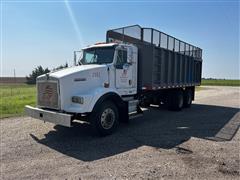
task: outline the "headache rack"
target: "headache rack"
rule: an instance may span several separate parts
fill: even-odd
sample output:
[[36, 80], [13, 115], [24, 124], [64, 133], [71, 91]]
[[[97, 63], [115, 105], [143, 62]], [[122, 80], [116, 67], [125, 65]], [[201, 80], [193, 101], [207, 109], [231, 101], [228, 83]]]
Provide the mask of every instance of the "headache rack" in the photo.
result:
[[202, 59], [202, 49], [180, 40], [176, 38], [158, 30], [151, 28], [143, 28], [138, 25], [133, 25], [110, 30], [107, 31], [106, 40], [108, 42], [119, 42], [135, 44], [139, 48], [138, 82], [139, 86], [138, 89], [149, 87], [155, 89], [200, 85], [201, 81]]

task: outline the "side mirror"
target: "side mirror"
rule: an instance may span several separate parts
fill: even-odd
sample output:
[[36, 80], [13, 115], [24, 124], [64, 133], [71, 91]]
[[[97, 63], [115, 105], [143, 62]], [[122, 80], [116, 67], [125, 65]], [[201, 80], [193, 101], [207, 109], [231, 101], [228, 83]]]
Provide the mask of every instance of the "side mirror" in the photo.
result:
[[75, 66], [79, 64], [81, 59], [82, 59], [83, 53], [82, 51], [74, 51], [74, 64]]

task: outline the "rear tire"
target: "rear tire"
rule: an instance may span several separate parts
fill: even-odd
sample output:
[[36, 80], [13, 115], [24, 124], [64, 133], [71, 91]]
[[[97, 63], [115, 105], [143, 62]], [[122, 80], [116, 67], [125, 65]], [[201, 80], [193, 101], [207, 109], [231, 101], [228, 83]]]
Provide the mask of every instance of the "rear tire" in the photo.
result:
[[167, 105], [169, 110], [178, 111], [180, 111], [182, 109], [183, 105], [183, 91], [179, 89], [180, 90], [175, 90], [169, 93], [168, 96], [167, 101]]
[[110, 101], [106, 101], [102, 103], [100, 107], [97, 107], [95, 111], [90, 115], [90, 121], [95, 133], [96, 133], [101, 136], [104, 136], [112, 134], [115, 130], [118, 124], [119, 116], [118, 110], [115, 104]]
[[190, 89], [186, 89], [184, 93], [184, 106], [185, 108], [189, 108], [191, 106], [192, 102], [192, 91]]

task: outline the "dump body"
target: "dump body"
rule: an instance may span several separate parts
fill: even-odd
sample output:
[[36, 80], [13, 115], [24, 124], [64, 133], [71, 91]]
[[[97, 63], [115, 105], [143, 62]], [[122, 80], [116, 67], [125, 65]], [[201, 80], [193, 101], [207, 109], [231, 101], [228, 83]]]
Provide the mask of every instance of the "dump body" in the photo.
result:
[[122, 42], [135, 44], [138, 48], [138, 90], [147, 89], [160, 89], [182, 87], [195, 86], [200, 85], [201, 81], [202, 57], [202, 50], [199, 48], [184, 42], [171, 36], [157, 30], [150, 28], [142, 28], [138, 25], [134, 25], [111, 30], [107, 31], [107, 42], [111, 42], [118, 41]]

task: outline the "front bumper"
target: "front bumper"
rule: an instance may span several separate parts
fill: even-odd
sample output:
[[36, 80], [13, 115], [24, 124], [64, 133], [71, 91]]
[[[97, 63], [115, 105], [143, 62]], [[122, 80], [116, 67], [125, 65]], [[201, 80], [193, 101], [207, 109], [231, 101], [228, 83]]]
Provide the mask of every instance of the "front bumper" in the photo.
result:
[[49, 122], [60, 125], [68, 127], [71, 127], [71, 123], [72, 121], [73, 115], [62, 113], [57, 112], [53, 111], [45, 110], [26, 105], [25, 108], [25, 114], [36, 119], [37, 119], [41, 120], [45, 122]]

